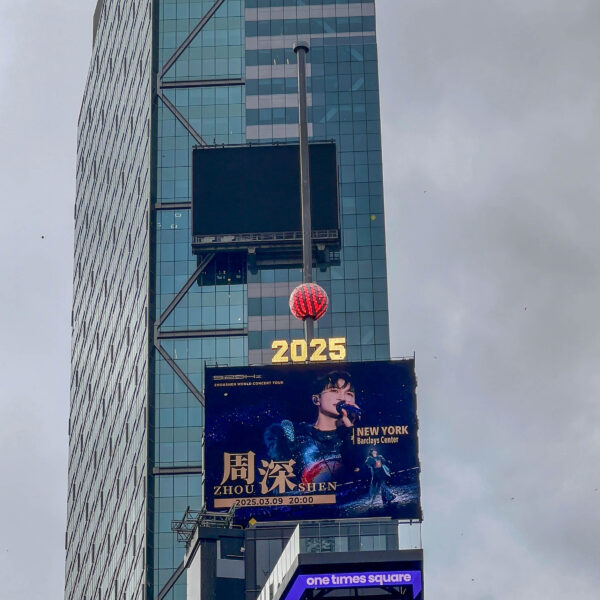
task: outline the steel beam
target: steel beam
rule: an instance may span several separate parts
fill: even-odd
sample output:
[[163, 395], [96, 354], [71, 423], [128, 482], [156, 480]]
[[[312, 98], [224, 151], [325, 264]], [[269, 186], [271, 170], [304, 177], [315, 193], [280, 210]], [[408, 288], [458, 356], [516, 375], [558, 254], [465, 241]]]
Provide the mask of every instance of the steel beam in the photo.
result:
[[189, 290], [193, 284], [214, 257], [214, 253], [205, 255], [197, 268], [158, 319], [155, 324], [155, 337], [157, 336], [158, 330], [162, 324], [168, 317]]
[[157, 332], [158, 339], [206, 338], [207, 337], [227, 337], [246, 336], [248, 332], [247, 328], [240, 328], [238, 329], [228, 329], [206, 330], [183, 330], [164, 332]]
[[159, 73], [159, 81], [161, 81], [164, 76], [194, 39], [200, 32], [224, 2], [226, 0], [216, 0], [216, 1], [190, 33], [188, 35], [182, 43], [164, 65]]
[[233, 79], [219, 79], [187, 80], [165, 81], [160, 81], [159, 84], [160, 88], [165, 89], [201, 87], [211, 87], [236, 86], [245, 85], [245, 79], [241, 78], [237, 78]]

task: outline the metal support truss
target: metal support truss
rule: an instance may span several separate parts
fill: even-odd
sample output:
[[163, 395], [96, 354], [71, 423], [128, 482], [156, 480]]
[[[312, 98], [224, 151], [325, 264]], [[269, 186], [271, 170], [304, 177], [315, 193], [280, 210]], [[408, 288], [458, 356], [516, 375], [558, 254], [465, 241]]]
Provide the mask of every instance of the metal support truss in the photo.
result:
[[173, 65], [185, 50], [205, 26], [225, 1], [226, 0], [216, 0], [212, 7], [207, 12], [204, 16], [188, 35], [179, 47], [175, 50], [174, 54], [170, 57], [159, 72], [159, 79], [162, 79], [166, 73]]
[[154, 338], [153, 342], [156, 349], [202, 406], [204, 406], [204, 396], [191, 381], [162, 346], [160, 342], [161, 336], [160, 327], [176, 307], [197, 279], [213, 258], [215, 254], [207, 254], [200, 262], [197, 268], [161, 315], [154, 325]]
[[227, 513], [213, 512], [209, 511], [204, 508], [201, 510], [193, 510], [188, 506], [181, 520], [171, 520], [171, 530], [177, 533], [177, 539], [188, 544], [192, 537], [197, 527], [209, 527], [232, 528], [235, 511], [235, 506], [232, 506]]
[[[156, 78], [156, 94], [167, 108], [200, 146], [208, 146], [200, 134], [170, 100], [165, 94], [165, 90], [200, 87], [216, 87], [246, 85], [244, 78], [230, 79], [163, 81], [167, 73], [219, 9], [226, 0], [215, 0], [214, 3], [158, 72]], [[210, 254], [203, 257], [197, 268], [155, 323], [153, 333], [153, 344], [156, 349], [198, 401], [204, 406], [204, 397], [161, 344], [161, 340], [168, 339], [247, 335], [247, 328], [231, 330], [204, 330], [161, 332], [160, 328], [213, 258], [215, 254]], [[189, 541], [196, 527], [206, 526], [229, 527], [233, 525], [234, 507], [227, 513], [211, 513], [207, 511], [192, 511], [188, 508], [182, 520], [173, 522], [172, 527], [181, 541]], [[157, 600], [163, 600], [175, 584], [193, 558], [193, 554], [186, 563], [182, 562], [157, 595]], [[186, 209], [191, 208], [191, 202], [169, 204], [159, 202], [153, 207], [158, 210]], [[153, 468], [153, 475], [174, 474], [179, 470], [163, 468]], [[185, 467], [185, 472], [202, 472], [202, 467]]]
[[156, 349], [202, 406], [204, 406], [204, 396], [191, 381], [161, 344], [161, 340], [168, 339], [184, 339], [210, 337], [223, 337], [246, 336], [248, 332], [247, 328], [201, 330], [184, 330], [161, 332], [160, 328], [181, 301], [204, 270], [210, 263], [215, 255], [211, 253], [204, 256], [196, 269], [166, 308], [154, 324], [154, 337], [153, 342]]
[[156, 600], [163, 600], [185, 570], [186, 566], [185, 562], [182, 562], [162, 588], [156, 598]]
[[156, 91], [157, 95], [177, 119], [200, 146], [208, 146], [206, 142], [185, 117], [165, 95], [164, 90], [169, 89], [200, 87], [211, 87], [245, 85], [245, 80], [242, 78], [230, 79], [182, 80], [178, 81], [164, 81], [164, 77], [214, 15], [220, 7], [224, 4], [225, 0], [216, 0], [212, 6], [196, 25], [163, 66], [157, 74], [156, 81]]
[[[245, 79], [230, 79], [163, 81], [167, 73], [173, 66], [226, 0], [215, 0], [212, 6], [200, 20], [158, 72], [156, 80], [156, 93], [163, 103], [171, 112], [200, 146], [207, 146], [206, 142], [174, 104], [165, 95], [164, 90], [182, 88], [245, 85]], [[199, 402], [204, 406], [204, 397], [161, 344], [161, 340], [204, 337], [241, 336], [247, 335], [247, 329], [211, 330], [202, 330], [171, 332], [161, 332], [160, 327], [179, 303], [215, 255], [210, 254], [205, 256], [195, 271], [156, 322], [154, 326], [153, 342], [156, 349]], [[189, 208], [192, 203], [183, 203], [169, 204], [157, 203], [154, 208], [158, 210], [168, 209]]]
[[158, 333], [158, 330], [163, 323], [179, 303], [214, 257], [214, 252], [203, 257], [196, 269], [181, 289], [163, 312], [155, 324], [155, 333]]
[[157, 334], [159, 339], [182, 339], [212, 337], [223, 337], [246, 336], [248, 332], [247, 328], [237, 328], [235, 329], [198, 330], [182, 330], [166, 332], [160, 332]]
[[191, 539], [196, 528], [201, 511], [197, 510], [191, 510], [189, 506], [188, 506], [181, 520], [171, 520], [171, 531], [176, 532], [178, 541], [188, 543]]
[[156, 349], [177, 375], [188, 389], [196, 398], [203, 407], [205, 404], [204, 396], [196, 387], [172, 358], [160, 344], [159, 340], [155, 338], [154, 344]]
[[177, 119], [185, 128], [188, 132], [196, 141], [199, 145], [204, 146], [208, 146], [204, 140], [196, 131], [189, 122], [180, 112], [175, 106], [164, 94], [159, 84], [157, 91], [158, 96], [174, 115]]
[[234, 86], [245, 85], [245, 81], [243, 78], [235, 79], [219, 79], [199, 80], [167, 81], [162, 81], [160, 85], [161, 89], [170, 89], [200, 87], [213, 87]]
[[[205, 509], [200, 510], [192, 510], [188, 506], [181, 520], [172, 520], [171, 525], [172, 531], [176, 532], [178, 541], [185, 541], [187, 546], [194, 535], [196, 528], [203, 527], [211, 527], [230, 528], [234, 527], [233, 522], [235, 511], [235, 507], [231, 507], [228, 513], [218, 513], [210, 512]], [[200, 545], [196, 544], [195, 546], [173, 573], [156, 597], [156, 600], [163, 600], [175, 584], [184, 571], [192, 562]]]

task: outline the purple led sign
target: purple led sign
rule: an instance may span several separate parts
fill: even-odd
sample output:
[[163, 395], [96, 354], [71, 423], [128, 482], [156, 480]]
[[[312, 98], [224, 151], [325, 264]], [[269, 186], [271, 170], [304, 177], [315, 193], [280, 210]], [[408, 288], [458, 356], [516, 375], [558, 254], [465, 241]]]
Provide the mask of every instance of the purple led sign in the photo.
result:
[[367, 571], [355, 573], [328, 573], [309, 575], [299, 575], [284, 600], [299, 600], [307, 589], [323, 589], [390, 586], [413, 585], [413, 598], [416, 598], [421, 591], [422, 587], [421, 571]]

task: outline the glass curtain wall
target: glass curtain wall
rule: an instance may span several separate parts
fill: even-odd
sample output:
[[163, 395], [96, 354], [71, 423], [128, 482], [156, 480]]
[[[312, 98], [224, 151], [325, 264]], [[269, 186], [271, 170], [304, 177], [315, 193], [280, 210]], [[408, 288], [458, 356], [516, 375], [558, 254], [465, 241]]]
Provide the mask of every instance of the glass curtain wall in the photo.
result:
[[[194, 146], [200, 144], [239, 144], [245, 142], [244, 38], [244, 4], [239, 0], [159, 0], [157, 4], [155, 54], [159, 88], [154, 122], [155, 206], [153, 213], [153, 319], [157, 321], [196, 270], [199, 261], [191, 252], [191, 154]], [[204, 365], [242, 365], [247, 363], [247, 290], [244, 264], [231, 257], [219, 258], [211, 262], [162, 322], [156, 333], [161, 349], [153, 352], [153, 376], [151, 388], [151, 429], [150, 536], [149, 575], [151, 579], [150, 597], [155, 598], [181, 562], [185, 549], [171, 530], [171, 520], [181, 518], [187, 507], [202, 508], [201, 486], [203, 411], [198, 394], [202, 392]], [[185, 599], [185, 577], [182, 577], [166, 597], [170, 599]]]
[[[302, 324], [289, 315], [288, 300], [291, 289], [301, 281], [301, 269], [268, 269], [248, 273], [243, 258], [216, 258], [189, 288], [172, 311], [164, 313], [195, 272], [200, 260], [191, 253], [190, 211], [191, 191], [191, 150], [196, 145], [229, 144], [297, 140], [297, 102], [296, 59], [291, 46], [299, 37], [308, 41], [309, 134], [313, 140], [336, 140], [338, 155], [342, 228], [342, 246], [338, 264], [323, 272], [315, 269], [314, 277], [329, 293], [331, 307], [316, 329], [320, 337], [347, 337], [349, 360], [389, 359], [389, 342], [375, 17], [374, 0], [160, 0], [156, 1], [154, 54], [158, 85], [153, 125], [154, 197], [151, 258], [151, 317], [160, 323], [155, 335], [151, 380], [149, 570], [151, 581], [150, 597], [155, 597], [180, 563], [185, 549], [170, 529], [171, 520], [180, 518], [187, 507], [201, 509], [201, 443], [203, 427], [201, 396], [204, 365], [238, 365], [270, 362], [272, 339], [303, 337]], [[184, 576], [166, 598], [185, 599]]]
[[[248, 142], [290, 141], [297, 139], [298, 124], [296, 58], [291, 46], [296, 39], [308, 40], [311, 48], [307, 57], [309, 134], [313, 140], [333, 140], [337, 143], [342, 231], [342, 247], [339, 264], [324, 271], [315, 270], [314, 278], [330, 296], [330, 310], [318, 323], [314, 333], [320, 337], [346, 337], [349, 360], [389, 359], [389, 344], [380, 125], [374, 1], [335, 0], [246, 0], [245, 23], [246, 45], [246, 132]], [[289, 315], [288, 294], [301, 280], [301, 269], [284, 270], [264, 270], [248, 276], [249, 359], [251, 363], [268, 362], [272, 354], [271, 344], [274, 339], [295, 339], [303, 336], [301, 323]]]

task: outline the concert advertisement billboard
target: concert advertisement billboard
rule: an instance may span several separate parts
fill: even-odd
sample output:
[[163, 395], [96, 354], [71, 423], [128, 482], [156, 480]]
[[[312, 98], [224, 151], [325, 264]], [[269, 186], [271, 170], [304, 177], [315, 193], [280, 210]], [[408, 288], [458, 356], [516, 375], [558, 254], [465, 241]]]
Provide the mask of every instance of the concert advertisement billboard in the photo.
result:
[[225, 510], [236, 506], [236, 522], [244, 524], [251, 518], [261, 521], [270, 521], [365, 517], [388, 517], [417, 520], [421, 518], [414, 359], [392, 361], [207, 368], [205, 376], [205, 497], [208, 510]]

